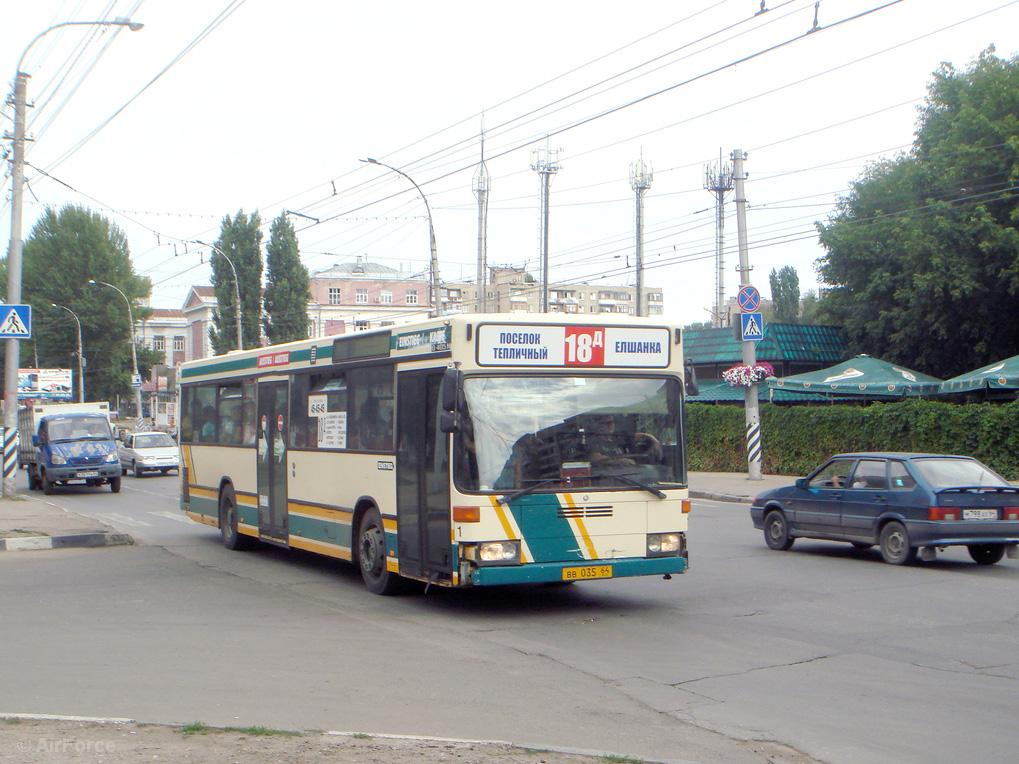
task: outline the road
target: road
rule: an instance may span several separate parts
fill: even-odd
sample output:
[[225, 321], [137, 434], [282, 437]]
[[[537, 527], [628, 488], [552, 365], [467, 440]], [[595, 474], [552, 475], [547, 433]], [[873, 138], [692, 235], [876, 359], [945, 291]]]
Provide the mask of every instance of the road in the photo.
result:
[[0, 675], [0, 711], [131, 717], [150, 720], [402, 733], [568, 746], [644, 758], [713, 762], [830, 762], [834, 764], [1013, 762], [1015, 709], [1019, 704], [1016, 628], [1019, 615], [1019, 560], [977, 567], [963, 550], [948, 550], [935, 562], [900, 568], [881, 563], [877, 551], [801, 540], [787, 553], [768, 551], [743, 505], [696, 501], [691, 521], [692, 570], [670, 581], [621, 579], [558, 588], [446, 591], [382, 599], [365, 593], [352, 567], [301, 553], [266, 548], [252, 553], [227, 553], [214, 530], [176, 518], [176, 477], [125, 477], [119, 496], [95, 489], [46, 497], [74, 511], [97, 517], [142, 541], [138, 547], [0, 554], [0, 643], [19, 658]]

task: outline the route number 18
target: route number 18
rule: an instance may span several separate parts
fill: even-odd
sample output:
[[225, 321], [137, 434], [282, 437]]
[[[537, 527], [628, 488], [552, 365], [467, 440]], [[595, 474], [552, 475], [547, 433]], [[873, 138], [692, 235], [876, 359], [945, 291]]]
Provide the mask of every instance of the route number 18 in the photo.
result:
[[565, 365], [598, 366], [604, 365], [604, 329], [587, 327], [571, 327], [566, 329], [565, 340]]

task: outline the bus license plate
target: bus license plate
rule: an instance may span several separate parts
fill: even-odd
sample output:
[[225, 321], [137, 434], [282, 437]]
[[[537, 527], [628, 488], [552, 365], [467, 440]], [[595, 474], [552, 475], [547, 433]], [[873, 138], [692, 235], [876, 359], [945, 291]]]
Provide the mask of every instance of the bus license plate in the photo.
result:
[[76, 475], [77, 478], [90, 478], [99, 476], [99, 471], [79, 471]]
[[596, 566], [571, 567], [562, 569], [562, 580], [567, 581], [574, 581], [604, 578], [611, 578], [613, 575], [613, 569], [611, 565], [598, 565]]
[[998, 511], [995, 509], [963, 509], [963, 520], [998, 520]]

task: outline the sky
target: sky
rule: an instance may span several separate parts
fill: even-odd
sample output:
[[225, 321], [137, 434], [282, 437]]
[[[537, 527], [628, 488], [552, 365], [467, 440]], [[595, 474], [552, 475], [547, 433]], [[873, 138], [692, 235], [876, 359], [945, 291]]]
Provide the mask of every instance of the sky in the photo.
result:
[[[666, 316], [683, 324], [710, 320], [718, 284], [715, 195], [704, 189], [706, 167], [745, 151], [749, 281], [769, 298], [769, 272], [789, 265], [797, 269], [802, 293], [817, 287], [814, 263], [822, 254], [815, 228], [871, 163], [909, 149], [930, 76], [945, 61], [962, 71], [991, 44], [1003, 58], [1019, 52], [1019, 0], [773, 0], [656, 0], [513, 3], [307, 0], [6, 0], [0, 35], [0, 71], [10, 92], [18, 66], [30, 75], [24, 239], [46, 206], [81, 205], [105, 215], [127, 235], [135, 271], [152, 280], [152, 307], [180, 308], [191, 285], [210, 283], [209, 248], [194, 242], [215, 242], [224, 215], [259, 212], [267, 242], [270, 222], [284, 212], [296, 228], [303, 260], [312, 273], [362, 257], [415, 276], [428, 273], [428, 220], [422, 199], [404, 176], [361, 160], [373, 157], [413, 177], [430, 204], [442, 281], [476, 279], [479, 211], [473, 185], [483, 146], [489, 179], [487, 263], [523, 267], [541, 280], [540, 177], [531, 167], [534, 150], [553, 152], [560, 166], [550, 180], [549, 281], [609, 286], [635, 283], [636, 198], [630, 172], [641, 161], [653, 175], [643, 199], [645, 284], [664, 288]], [[728, 298], [739, 290], [736, 209], [732, 192], [726, 193], [722, 285]], [[144, 22], [142, 31], [74, 25], [33, 38], [56, 23], [116, 19]], [[0, 237], [10, 240], [10, 169], [5, 162]], [[0, 115], [4, 135], [14, 131], [10, 105]]]

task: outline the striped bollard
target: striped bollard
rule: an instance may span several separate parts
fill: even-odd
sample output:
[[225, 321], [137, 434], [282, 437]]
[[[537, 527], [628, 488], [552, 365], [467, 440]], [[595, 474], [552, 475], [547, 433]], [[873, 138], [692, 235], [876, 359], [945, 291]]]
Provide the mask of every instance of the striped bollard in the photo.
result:
[[4, 468], [3, 475], [5, 481], [12, 480], [16, 477], [18, 468], [18, 430], [15, 428], [9, 428], [3, 427], [3, 464]]
[[[762, 451], [760, 425], [758, 421], [747, 422], [746, 429], [746, 437], [748, 461], [748, 467], [756, 464], [760, 464], [762, 457]], [[758, 466], [758, 475], [760, 469]]]

